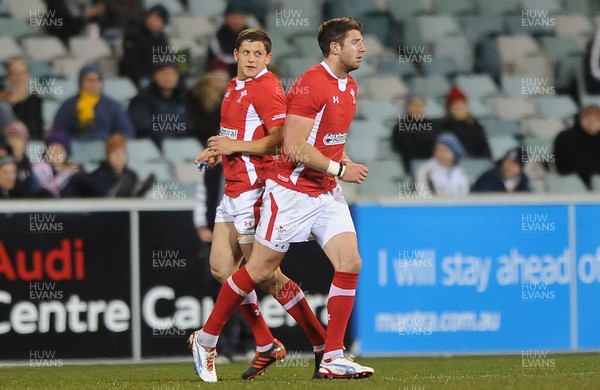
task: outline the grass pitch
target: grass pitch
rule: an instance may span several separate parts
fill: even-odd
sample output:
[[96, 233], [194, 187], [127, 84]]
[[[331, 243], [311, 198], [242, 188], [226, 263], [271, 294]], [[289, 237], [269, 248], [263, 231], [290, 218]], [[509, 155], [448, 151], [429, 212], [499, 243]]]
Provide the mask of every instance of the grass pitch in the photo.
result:
[[314, 360], [299, 360], [274, 365], [262, 376], [250, 381], [244, 381], [239, 377], [248, 365], [244, 362], [217, 365], [219, 384], [208, 384], [201, 382], [194, 372], [192, 363], [182, 363], [126, 365], [65, 365], [61, 367], [36, 368], [26, 367], [0, 367], [0, 389], [103, 389], [107, 388], [130, 389], [191, 389], [213, 387], [232, 389], [273, 389], [284, 390], [313, 388], [350, 389], [395, 389], [400, 390], [463, 389], [600, 389], [600, 354], [558, 354], [527, 361], [520, 356], [472, 356], [448, 357], [359, 358], [357, 362], [375, 367], [375, 375], [370, 379], [346, 381], [310, 380]]

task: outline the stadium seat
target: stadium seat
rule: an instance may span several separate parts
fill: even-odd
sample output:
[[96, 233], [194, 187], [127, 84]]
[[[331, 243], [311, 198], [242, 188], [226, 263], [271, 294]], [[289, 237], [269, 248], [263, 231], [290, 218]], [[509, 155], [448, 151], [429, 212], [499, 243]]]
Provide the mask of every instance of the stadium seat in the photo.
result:
[[0, 61], [4, 62], [14, 57], [20, 56], [23, 54], [21, 48], [13, 38], [9, 36], [0, 37]]
[[569, 95], [555, 95], [551, 96], [536, 97], [534, 100], [538, 111], [539, 112], [546, 117], [550, 118], [567, 119], [571, 119], [578, 111], [577, 105]]
[[446, 14], [457, 15], [462, 14], [471, 13], [475, 11], [475, 5], [472, 1], [466, 0], [454, 0], [450, 1], [444, 0], [434, 0], [434, 8], [436, 13], [441, 14]]
[[517, 141], [514, 137], [508, 136], [495, 136], [490, 138], [489, 136], [488, 141], [492, 155], [493, 160], [497, 160], [503, 157], [508, 150], [518, 146], [519, 145]]
[[48, 36], [44, 37], [31, 37], [23, 39], [22, 44], [27, 57], [32, 60], [51, 60], [65, 56], [68, 54], [66, 49], [60, 39], [52, 36]]
[[[145, 162], [142, 164], [130, 164], [130, 166], [137, 174], [139, 179], [143, 180], [151, 174], [155, 174], [155, 180], [158, 182], [168, 182], [173, 181], [174, 177], [171, 166], [168, 162], [162, 161], [153, 161], [149, 162]], [[179, 190], [178, 186], [176, 190]]]
[[128, 140], [127, 147], [130, 165], [137, 167], [151, 161], [158, 161], [162, 160], [162, 156], [160, 151], [157, 147], [154, 142], [149, 139], [132, 139]]
[[54, 78], [50, 78], [47, 85], [42, 88], [39, 94], [43, 98], [45, 98], [61, 102], [66, 99], [74, 95], [78, 92], [78, 86], [76, 80], [69, 80]]
[[81, 59], [85, 61], [93, 61], [103, 57], [111, 56], [111, 50], [107, 43], [103, 39], [82, 37], [75, 36], [69, 39], [69, 49], [70, 53], [73, 57]]
[[[313, 34], [309, 35], [298, 35], [292, 38], [292, 43], [295, 48], [296, 53], [304, 57], [309, 58], [316, 62], [323, 57], [320, 49]], [[377, 41], [380, 46], [382, 45]]]
[[433, 44], [441, 39], [451, 35], [458, 35], [461, 31], [460, 26], [452, 16], [448, 15], [422, 15], [417, 17], [419, 27], [420, 41], [424, 44]]
[[30, 26], [30, 24], [22, 20], [15, 19], [8, 17], [0, 17], [0, 37], [8, 37], [19, 38], [24, 37], [30, 35], [36, 34], [36, 29]]
[[520, 97], [516, 97], [512, 98], [508, 97], [497, 97], [492, 99], [493, 109], [499, 119], [516, 121], [528, 117], [536, 116], [535, 104], [530, 100]]
[[425, 10], [421, 1], [407, 0], [395, 0], [389, 2], [389, 11], [396, 22], [400, 22], [409, 19], [413, 18], [414, 15], [425, 12]]
[[372, 76], [362, 79], [363, 96], [373, 99], [389, 99], [402, 97], [408, 92], [408, 88], [399, 77], [388, 75], [384, 75], [380, 76]]
[[104, 79], [104, 87], [103, 92], [107, 95], [119, 101], [124, 105], [132, 98], [138, 93], [136, 86], [132, 82], [129, 78], [123, 77], [116, 78]]
[[522, 7], [526, 10], [547, 10], [549, 14], [558, 13], [562, 11], [562, 5], [560, 0], [521, 0]]
[[568, 15], [555, 15], [555, 32], [557, 37], [565, 37], [582, 38], [587, 39], [590, 35], [594, 33], [594, 28], [588, 17], [584, 15], [572, 14]]
[[35, 78], [44, 77], [54, 77], [54, 71], [50, 63], [46, 61], [30, 61], [28, 65], [31, 77], [37, 77]]
[[61, 101], [49, 99], [44, 99], [42, 106], [42, 116], [44, 123], [45, 130], [50, 130], [55, 118], [56, 113], [60, 107]]
[[449, 36], [438, 39], [434, 44], [434, 56], [437, 58], [448, 58], [453, 60], [457, 68], [457, 72], [469, 73], [473, 71], [474, 57], [474, 51], [472, 46], [465, 36], [461, 35]]
[[486, 101], [482, 99], [469, 99], [468, 104], [469, 111], [471, 115], [478, 119], [491, 117], [495, 115], [492, 109], [490, 104]]
[[591, 182], [593, 191], [600, 192], [600, 175], [598, 174], [596, 174], [592, 176]]
[[[171, 47], [176, 49], [177, 54], [186, 54], [187, 51], [192, 58], [202, 57], [206, 55], [208, 44], [207, 40], [197, 40], [192, 38], [186, 37], [171, 37], [169, 42]], [[188, 61], [189, 57], [184, 60]]]
[[[363, 33], [366, 35], [372, 35], [377, 37], [384, 46], [389, 47], [394, 44], [394, 22], [391, 16], [388, 12], [376, 11], [372, 12], [365, 13], [360, 19], [364, 24], [364, 29]], [[367, 4], [371, 2], [363, 2]]]
[[529, 154], [545, 154], [549, 156], [553, 153], [553, 148], [554, 138], [544, 138], [530, 137], [526, 136], [523, 140], [523, 145], [528, 149], [526, 149]]
[[583, 54], [583, 50], [572, 37], [564, 37], [549, 36], [541, 38], [544, 50], [546, 51], [553, 61], [555, 65], [556, 87], [560, 89], [564, 89], [569, 87], [574, 79], [577, 69], [576, 63], [573, 59], [573, 57]]
[[385, 74], [398, 75], [403, 78], [411, 78], [416, 74], [416, 70], [412, 62], [406, 61], [399, 61], [399, 58], [383, 58], [378, 61], [377, 68], [377, 73], [381, 74]]
[[468, 15], [463, 18], [464, 28], [464, 32], [468, 39], [475, 44], [483, 42], [484, 38], [497, 36], [502, 32], [503, 28], [502, 20], [500, 17]]
[[165, 7], [169, 12], [171, 16], [181, 15], [186, 12], [182, 4], [179, 0], [143, 0], [144, 8], [148, 9], [156, 5], [161, 5]]
[[467, 95], [469, 99], [480, 99], [498, 95], [499, 91], [493, 79], [488, 74], [482, 74], [478, 75], [461, 75], [457, 76], [455, 82], [458, 87]]
[[64, 58], [59, 58], [52, 61], [53, 65], [54, 73], [56, 76], [63, 77], [68, 79], [77, 80], [80, 69], [85, 65], [86, 61], [82, 59], [67, 57], [62, 57]]
[[379, 157], [378, 138], [372, 135], [371, 130], [374, 123], [377, 123], [378, 126], [382, 126], [381, 123], [364, 120], [354, 120], [351, 124], [348, 136], [346, 142], [346, 151], [352, 160], [356, 162], [366, 162], [371, 161]]
[[510, 97], [522, 97], [523, 93], [524, 77], [520, 75], [511, 75], [503, 74], [501, 77], [501, 84], [502, 92], [505, 96]]
[[196, 15], [194, 16], [178, 16], [172, 18], [172, 23], [176, 36], [183, 38], [206, 38], [217, 29], [210, 20], [208, 16], [202, 15]]
[[314, 65], [315, 65], [315, 60], [311, 58], [297, 57], [284, 57], [277, 60], [277, 64], [281, 73], [285, 77], [298, 78], [302, 74], [308, 69]]
[[587, 189], [584, 184], [579, 177], [575, 174], [561, 176], [554, 174], [549, 174], [546, 178], [546, 191], [549, 193], [583, 193], [587, 191]]
[[188, 184], [195, 183], [197, 179], [198, 171], [196, 167], [195, 167], [193, 163], [185, 162], [180, 162], [176, 163], [173, 163], [174, 176], [178, 182]]
[[[401, 110], [399, 106], [394, 104], [388, 100], [382, 100], [360, 99], [357, 103], [357, 114], [369, 121], [377, 121], [384, 123], [391, 120], [395, 122], [398, 120], [398, 116]], [[382, 134], [376, 134], [381, 136], [389, 134], [389, 130]]]
[[518, 12], [519, 4], [519, 0], [505, 0], [501, 1], [495, 0], [477, 0], [478, 6], [479, 11], [481, 15], [497, 17], [505, 14], [510, 13]]
[[526, 56], [516, 59], [512, 74], [527, 76], [534, 76], [538, 79], [547, 79], [550, 85], [554, 85], [554, 70], [550, 58], [544, 52], [537, 55]]
[[426, 62], [422, 64], [422, 69], [426, 76], [437, 75], [443, 75], [448, 78], [449, 77], [453, 77], [457, 72], [457, 66], [452, 58], [440, 58], [434, 57], [431, 62]]
[[399, 187], [398, 183], [406, 177], [403, 167], [403, 165], [399, 159], [388, 159], [384, 160], [376, 160], [365, 163], [369, 169], [369, 175], [366, 181], [358, 187], [358, 191], [361, 196], [368, 196], [393, 197], [397, 198], [399, 194]]
[[516, 121], [504, 120], [492, 118], [482, 119], [479, 122], [483, 127], [487, 137], [503, 136], [518, 137], [522, 136], [522, 132], [520, 124]]
[[42, 14], [47, 10], [46, 3], [42, 0], [4, 0], [6, 3], [6, 7], [14, 19], [29, 21], [31, 17], [31, 13], [36, 11]]
[[485, 37], [481, 40], [476, 48], [475, 56], [476, 72], [487, 73], [491, 76], [497, 79], [499, 78], [501, 72], [500, 57], [496, 42], [497, 40], [497, 35], [494, 35]]
[[[382, 44], [382, 43], [376, 35], [368, 34], [364, 34], [363, 39], [364, 43], [369, 53], [368, 57], [370, 58], [383, 57], [386, 53], [386, 48]], [[315, 39], [313, 35], [311, 35], [310, 43], [312, 48], [316, 48], [319, 58], [322, 57], [322, 53], [318, 47], [315, 43]]]
[[438, 119], [444, 117], [446, 114], [445, 106], [441, 104], [436, 100], [431, 98], [427, 98], [426, 101], [426, 116], [430, 119]]
[[223, 15], [227, 4], [226, 0], [213, 0], [209, 1], [201, 0], [188, 0], [188, 6], [189, 12], [193, 15], [212, 17], [220, 16]]
[[81, 141], [73, 140], [71, 143], [71, 158], [76, 161], [85, 165], [95, 164], [99, 164], [105, 157], [104, 142], [99, 140]]
[[564, 5], [564, 11], [568, 13], [576, 13], [584, 15], [591, 15], [592, 11], [590, 5], [590, 0], [570, 0], [564, 2], [563, 7]]
[[173, 163], [185, 163], [188, 165], [194, 161], [195, 157], [199, 155], [204, 148], [196, 138], [167, 138], [163, 140], [162, 145], [163, 154], [165, 158]]
[[472, 183], [484, 172], [488, 170], [494, 166], [491, 160], [483, 158], [464, 158], [460, 160], [459, 166], [462, 167], [469, 177]]
[[497, 46], [503, 71], [508, 71], [508, 73], [512, 73], [518, 59], [525, 56], [538, 54], [540, 53], [540, 49], [537, 43], [530, 35], [522, 34], [516, 35], [500, 35], [497, 39]]
[[427, 96], [433, 98], [444, 98], [448, 93], [450, 89], [450, 84], [444, 76], [439, 74], [426, 77], [418, 76], [412, 79], [412, 86], [423, 93]]
[[559, 132], [565, 129], [565, 123], [561, 120], [557, 118], [532, 118], [524, 120], [520, 122], [523, 130], [523, 135], [543, 139], [554, 139]]

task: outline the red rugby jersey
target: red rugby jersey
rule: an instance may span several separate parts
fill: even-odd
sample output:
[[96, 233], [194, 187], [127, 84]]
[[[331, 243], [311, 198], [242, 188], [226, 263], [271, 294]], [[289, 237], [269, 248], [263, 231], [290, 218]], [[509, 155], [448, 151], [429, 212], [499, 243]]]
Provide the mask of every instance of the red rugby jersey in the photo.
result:
[[[229, 84], [221, 106], [221, 121], [220, 135], [236, 140], [253, 141], [269, 135], [268, 129], [277, 126], [283, 126], [286, 114], [285, 97], [281, 85], [274, 74], [265, 69], [252, 79], [240, 80], [233, 78]], [[243, 192], [263, 186], [268, 168], [272, 169], [274, 159], [273, 156], [258, 156], [245, 153], [235, 153], [222, 158], [225, 180], [225, 194], [231, 197], [237, 197]]]
[[[357, 84], [350, 75], [345, 79], [338, 79], [333, 73], [325, 62], [321, 62], [306, 71], [291, 87], [287, 95], [287, 115], [291, 114], [314, 119], [314, 125], [306, 142], [315, 147], [323, 154], [333, 160], [339, 162], [342, 158], [347, 134], [356, 110], [356, 101], [358, 90]], [[321, 172], [308, 167], [301, 162], [294, 162], [283, 153], [276, 160], [277, 173], [273, 177], [277, 182], [288, 188], [308, 194], [312, 196], [317, 196], [330, 190], [336, 186], [335, 176]]]

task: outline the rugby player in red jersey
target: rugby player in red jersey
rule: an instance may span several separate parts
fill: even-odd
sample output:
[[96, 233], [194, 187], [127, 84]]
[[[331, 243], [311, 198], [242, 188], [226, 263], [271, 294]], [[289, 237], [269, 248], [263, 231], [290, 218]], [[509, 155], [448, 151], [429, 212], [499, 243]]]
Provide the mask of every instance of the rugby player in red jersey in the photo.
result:
[[[229, 83], [221, 108], [221, 127], [219, 136], [209, 138], [209, 147], [198, 156], [196, 163], [208, 161], [213, 165], [219, 155], [222, 159], [225, 182], [225, 194], [217, 210], [210, 259], [211, 270], [215, 278], [226, 285], [234, 286], [230, 276], [240, 265], [242, 258], [249, 259], [254, 239], [255, 228], [260, 216], [260, 208], [267, 173], [274, 168], [274, 153], [281, 144], [282, 129], [286, 115], [285, 97], [279, 81], [266, 67], [271, 59], [271, 41], [266, 32], [258, 29], [246, 29], [238, 35], [234, 55], [238, 64], [238, 75]], [[308, 335], [314, 349], [316, 360], [315, 374], [322, 357], [326, 332], [310, 308], [302, 291], [296, 283], [289, 279], [277, 268], [272, 277], [262, 282], [262, 287], [268, 290], [298, 323]], [[245, 379], [251, 379], [263, 373], [269, 365], [285, 356], [285, 348], [271, 333], [259, 311], [256, 293], [253, 289], [247, 292], [239, 291], [245, 298], [237, 304], [251, 327], [257, 344], [256, 354], [251, 367], [241, 375]], [[198, 332], [194, 332], [188, 339], [194, 355], [195, 369], [201, 379], [208, 382], [216, 382], [214, 366], [216, 335], [210, 338], [212, 348], [207, 351], [195, 342]], [[199, 354], [206, 355], [209, 360], [205, 367], [200, 364]]]

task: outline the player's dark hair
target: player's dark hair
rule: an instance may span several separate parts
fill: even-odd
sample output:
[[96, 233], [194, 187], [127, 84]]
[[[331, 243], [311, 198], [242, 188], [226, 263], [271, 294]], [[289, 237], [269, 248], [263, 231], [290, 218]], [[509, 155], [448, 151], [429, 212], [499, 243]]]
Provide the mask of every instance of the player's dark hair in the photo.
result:
[[348, 31], [353, 30], [363, 31], [363, 23], [359, 20], [347, 17], [343, 17], [339, 18], [335, 18], [325, 22], [319, 27], [318, 34], [318, 43], [322, 52], [325, 57], [329, 56], [330, 52], [330, 44], [333, 42], [337, 42], [343, 45], [343, 42], [347, 35]]
[[237, 37], [236, 42], [236, 49], [239, 50], [241, 46], [242, 42], [246, 41], [255, 42], [255, 41], [262, 42], [264, 45], [268, 54], [271, 52], [272, 42], [268, 34], [264, 31], [260, 29], [254, 28], [249, 28], [240, 32]]

